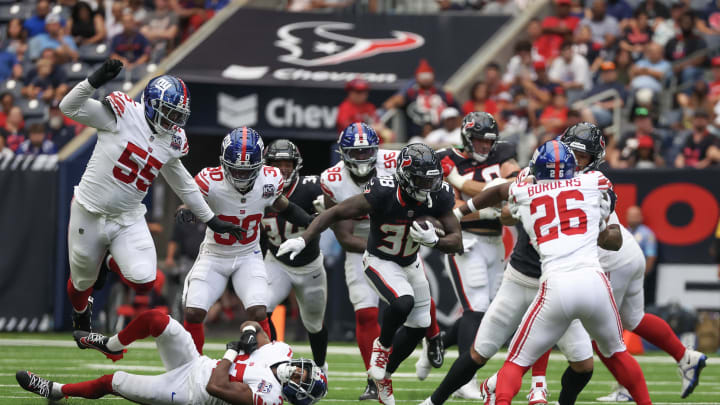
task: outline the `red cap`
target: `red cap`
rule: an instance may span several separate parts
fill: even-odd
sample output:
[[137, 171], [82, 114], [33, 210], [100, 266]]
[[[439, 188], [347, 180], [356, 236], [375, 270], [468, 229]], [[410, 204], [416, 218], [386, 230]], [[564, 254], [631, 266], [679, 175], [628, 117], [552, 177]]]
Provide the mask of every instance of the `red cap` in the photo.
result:
[[435, 74], [433, 69], [429, 64], [426, 59], [421, 59], [417, 68], [415, 72], [415, 76], [421, 73], [431, 73]]
[[554, 89], [554, 94], [559, 95], [565, 95], [565, 91], [563, 87], [561, 86], [556, 86]]
[[366, 80], [360, 78], [356, 78], [346, 83], [345, 88], [346, 91], [352, 91], [350, 90], [359, 91], [367, 91], [370, 89], [369, 84]]
[[646, 135], [641, 135], [638, 139], [638, 148], [653, 148], [654, 146], [654, 142], [652, 138], [650, 136]]
[[535, 71], [542, 70], [546, 69], [546, 65], [544, 60], [537, 60], [533, 63], [533, 67]]
[[571, 0], [555, 0], [555, 3], [559, 5], [563, 4], [566, 5], [571, 5]]
[[720, 56], [716, 56], [711, 59], [711, 64], [713, 67], [718, 66], [720, 66]]
[[616, 68], [616, 66], [614, 62], [610, 61], [605, 61], [600, 65], [600, 69], [603, 70], [615, 70]]

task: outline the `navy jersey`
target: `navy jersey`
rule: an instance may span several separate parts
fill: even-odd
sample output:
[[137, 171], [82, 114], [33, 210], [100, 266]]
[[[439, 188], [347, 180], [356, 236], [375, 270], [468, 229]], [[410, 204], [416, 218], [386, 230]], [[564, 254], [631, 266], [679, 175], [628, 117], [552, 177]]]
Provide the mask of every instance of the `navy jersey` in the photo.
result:
[[[541, 277], [541, 265], [539, 255], [535, 248], [531, 245], [530, 240], [521, 223], [517, 223], [516, 227], [518, 234], [517, 240], [510, 259], [510, 263], [512, 267], [524, 275], [535, 278]], [[602, 162], [597, 169], [607, 176], [609, 166], [606, 162]], [[614, 206], [616, 197], [612, 189], [609, 194], [613, 200], [613, 208]]]
[[[292, 260], [288, 259], [290, 255], [277, 256], [277, 250], [282, 243], [287, 240], [301, 235], [305, 229], [288, 222], [275, 212], [267, 212], [265, 216], [262, 220], [263, 226], [263, 233], [267, 240], [267, 247], [276, 257], [279, 261], [292, 267], [299, 267], [308, 264], [317, 258], [320, 253], [318, 237], [308, 243], [305, 249]], [[315, 209], [312, 202], [322, 193], [318, 176], [300, 176], [293, 186], [288, 188], [284, 195], [292, 202], [298, 205], [310, 215], [315, 214]]]
[[[447, 159], [452, 161], [457, 168], [459, 174], [467, 178], [480, 182], [489, 182], [497, 178], [501, 177], [500, 166], [505, 162], [516, 157], [515, 145], [507, 142], [497, 142], [494, 148], [484, 162], [480, 163], [471, 158], [466, 157], [459, 151], [453, 148], [449, 148], [443, 149], [437, 152], [439, 159], [443, 160]], [[462, 221], [461, 226], [463, 230], [476, 229], [486, 229], [492, 232], [483, 232], [484, 235], [500, 235], [502, 231], [502, 226], [499, 219], [480, 219], [472, 221]], [[462, 199], [465, 200], [472, 197], [468, 195], [461, 195]]]
[[413, 221], [417, 218], [428, 215], [438, 218], [452, 211], [454, 204], [454, 194], [448, 184], [444, 183], [439, 191], [431, 193], [429, 199], [424, 203], [419, 203], [407, 196], [401, 191], [393, 177], [374, 177], [366, 186], [363, 194], [372, 207], [370, 214], [370, 232], [367, 244], [367, 252], [383, 259], [395, 262], [401, 266], [411, 265], [416, 259], [419, 244], [409, 238], [409, 231]]

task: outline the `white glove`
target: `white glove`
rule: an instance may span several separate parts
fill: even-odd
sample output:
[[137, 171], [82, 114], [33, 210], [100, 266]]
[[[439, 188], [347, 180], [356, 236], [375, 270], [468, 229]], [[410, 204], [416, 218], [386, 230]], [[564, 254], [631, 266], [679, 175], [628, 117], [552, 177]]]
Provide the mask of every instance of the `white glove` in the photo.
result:
[[438, 243], [439, 238], [433, 225], [433, 224], [426, 220], [425, 223], [428, 227], [428, 229], [423, 229], [417, 221], [414, 221], [410, 230], [410, 238], [421, 244], [426, 246], [433, 247]]
[[318, 214], [322, 213], [326, 210], [324, 202], [324, 196], [325, 195], [321, 194], [312, 202], [315, 209]]
[[508, 201], [508, 206], [511, 216], [516, 219], [520, 219], [520, 214], [519, 210], [521, 205]]
[[478, 215], [478, 219], [496, 219], [500, 217], [501, 213], [501, 209], [496, 207], [487, 207], [477, 211]]
[[460, 210], [460, 209], [461, 208], [457, 207], [453, 209], [453, 213], [459, 222], [460, 221], [463, 217], [464, 216]]
[[600, 220], [599, 227], [599, 231], [602, 232], [607, 228], [607, 222], [604, 218]]
[[607, 194], [603, 194], [600, 198], [600, 207], [601, 219], [603, 220], [608, 217], [611, 213], [611, 202], [610, 198]]
[[453, 186], [458, 189], [462, 189], [462, 188], [464, 184], [468, 179], [459, 174], [457, 167], [453, 167], [453, 168], [446, 178], [447, 181]]
[[463, 239], [463, 245], [464, 253], [466, 253], [470, 252], [472, 248], [478, 241], [476, 238], [471, 238], [469, 239]]
[[289, 259], [293, 261], [295, 257], [304, 249], [306, 245], [306, 241], [301, 237], [296, 237], [288, 240], [282, 243], [278, 249], [277, 256], [281, 256], [290, 253]]

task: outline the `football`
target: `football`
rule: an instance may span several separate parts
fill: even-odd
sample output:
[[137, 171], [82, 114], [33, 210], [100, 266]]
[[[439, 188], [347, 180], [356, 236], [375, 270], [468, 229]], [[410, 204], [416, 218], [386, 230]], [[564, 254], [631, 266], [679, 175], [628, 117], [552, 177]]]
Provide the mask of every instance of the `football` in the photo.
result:
[[445, 233], [444, 229], [441, 223], [437, 218], [430, 216], [422, 216], [414, 220], [418, 222], [423, 229], [427, 229], [428, 228], [425, 221], [432, 223], [435, 228], [437, 235], [443, 237]]

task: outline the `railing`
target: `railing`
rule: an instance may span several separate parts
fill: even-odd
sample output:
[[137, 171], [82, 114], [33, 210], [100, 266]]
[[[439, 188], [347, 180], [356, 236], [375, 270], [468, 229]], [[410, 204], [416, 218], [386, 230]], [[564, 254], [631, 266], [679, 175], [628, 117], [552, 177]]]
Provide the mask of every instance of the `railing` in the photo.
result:
[[[610, 97], [614, 100], [618, 100], [622, 101], [622, 98], [619, 92], [615, 89], [609, 89], [584, 99], [576, 101], [572, 105], [572, 109], [578, 110], [589, 107], [596, 102], [602, 101]], [[617, 102], [613, 108], [613, 123], [610, 127], [617, 138], [621, 135], [622, 117], [622, 111], [621, 102]]]

